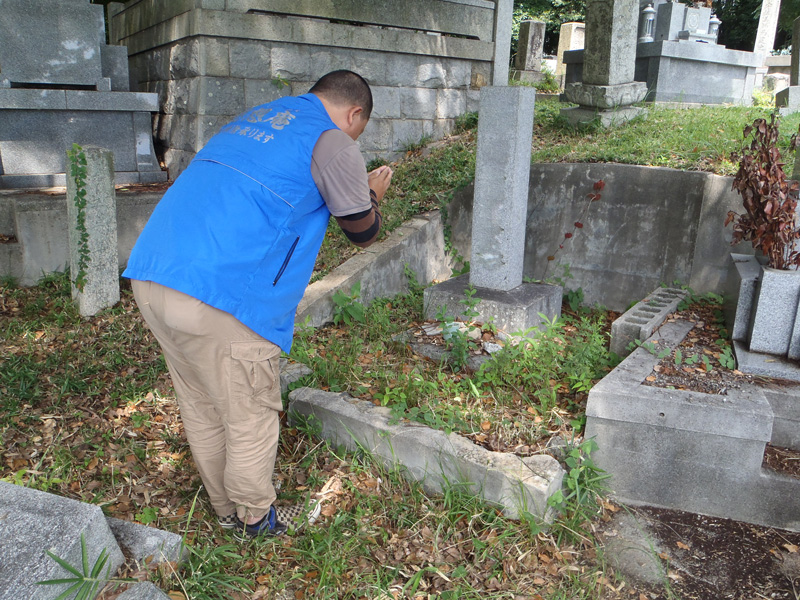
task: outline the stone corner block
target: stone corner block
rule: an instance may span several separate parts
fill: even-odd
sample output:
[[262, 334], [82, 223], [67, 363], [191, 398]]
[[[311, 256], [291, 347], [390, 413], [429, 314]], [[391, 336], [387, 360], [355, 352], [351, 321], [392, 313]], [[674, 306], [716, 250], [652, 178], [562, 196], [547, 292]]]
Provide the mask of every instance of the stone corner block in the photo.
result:
[[179, 562], [186, 557], [186, 550], [183, 545], [181, 536], [174, 533], [119, 519], [108, 517], [107, 521], [119, 545], [126, 555], [140, 562], [154, 563], [167, 562]]
[[594, 85], [579, 83], [570, 83], [565, 86], [564, 93], [569, 101], [581, 106], [608, 109], [631, 105], [641, 101], [645, 98], [647, 91], [647, 85], [643, 82], [632, 82], [623, 84], [609, 85]]
[[471, 492], [500, 507], [505, 515], [517, 519], [525, 512], [546, 521], [553, 517], [546, 500], [561, 487], [563, 471], [554, 457], [544, 456], [524, 460], [514, 455], [490, 452], [455, 434], [449, 435], [416, 423], [389, 425], [390, 412], [388, 408], [375, 406], [371, 402], [355, 400], [346, 394], [335, 394], [302, 387], [290, 393], [289, 413], [291, 423], [306, 418], [315, 423], [322, 437], [351, 451], [360, 450], [368, 453], [391, 467], [400, 467], [406, 476], [421, 483], [426, 492], [440, 493], [454, 482], [466, 483]]
[[108, 556], [107, 567], [114, 574], [124, 562], [124, 557], [100, 507], [32, 489], [0, 481], [0, 519], [2, 523], [4, 540], [14, 542], [0, 544], [0, 599], [24, 598], [32, 600], [48, 600], [57, 596], [69, 588], [69, 584], [48, 586], [36, 585], [38, 581], [63, 578], [71, 575], [48, 555], [48, 551], [72, 565], [80, 566], [82, 562], [82, 536], [85, 541], [90, 564], [94, 565], [104, 549]]

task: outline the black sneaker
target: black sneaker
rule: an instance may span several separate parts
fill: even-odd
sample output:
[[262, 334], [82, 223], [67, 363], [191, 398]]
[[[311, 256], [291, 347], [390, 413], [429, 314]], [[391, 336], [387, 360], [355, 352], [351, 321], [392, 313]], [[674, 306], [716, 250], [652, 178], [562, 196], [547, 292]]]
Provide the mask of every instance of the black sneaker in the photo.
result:
[[261, 536], [278, 536], [286, 533], [288, 528], [286, 524], [282, 522], [278, 519], [276, 508], [272, 505], [267, 514], [259, 521], [253, 524], [245, 524], [237, 518], [235, 528], [234, 536], [241, 541], [246, 541]]

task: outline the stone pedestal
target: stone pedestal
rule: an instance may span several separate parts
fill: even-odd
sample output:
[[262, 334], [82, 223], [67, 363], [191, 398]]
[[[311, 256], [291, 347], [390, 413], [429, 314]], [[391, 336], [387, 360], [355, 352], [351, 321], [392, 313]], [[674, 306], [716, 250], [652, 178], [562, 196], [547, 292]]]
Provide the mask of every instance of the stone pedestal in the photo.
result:
[[795, 85], [785, 88], [775, 94], [775, 105], [779, 110], [780, 116], [785, 116], [800, 111], [800, 86]]
[[578, 108], [563, 109], [561, 114], [574, 124], [586, 123], [598, 118], [604, 126], [622, 123], [640, 114], [643, 110], [629, 106], [643, 99], [646, 94], [646, 85], [634, 81], [639, 3], [635, 0], [588, 0], [586, 11], [586, 40], [581, 83], [568, 84], [565, 89], [567, 99], [578, 104]]
[[528, 83], [537, 83], [544, 78], [542, 71], [542, 60], [545, 31], [545, 23], [541, 21], [526, 20], [520, 24], [519, 39], [514, 64], [514, 68], [511, 72], [511, 78], [516, 81], [520, 81]]
[[557, 51], [557, 61], [555, 75], [561, 87], [563, 87], [566, 73], [566, 67], [564, 61], [565, 52], [583, 49], [585, 38], [585, 24], [577, 22], [563, 23], [560, 29], [559, 43]]

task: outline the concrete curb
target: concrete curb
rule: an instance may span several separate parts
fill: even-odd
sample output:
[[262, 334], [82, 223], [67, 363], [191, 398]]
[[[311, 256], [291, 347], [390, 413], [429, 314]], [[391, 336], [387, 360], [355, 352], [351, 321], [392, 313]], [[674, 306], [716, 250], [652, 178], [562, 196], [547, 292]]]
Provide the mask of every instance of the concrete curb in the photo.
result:
[[688, 293], [684, 290], [669, 288], [658, 288], [644, 299], [633, 306], [612, 323], [611, 332], [610, 351], [622, 357], [626, 356], [631, 352], [628, 348], [632, 341], [643, 341], [650, 337], [653, 333], [664, 321], [668, 315], [676, 310], [679, 303]]
[[511, 454], [492, 452], [474, 444], [456, 434], [447, 434], [420, 424], [389, 424], [390, 410], [365, 401], [353, 399], [349, 395], [324, 392], [308, 388], [299, 388], [290, 393], [289, 415], [291, 423], [310, 418], [320, 428], [319, 435], [334, 444], [342, 445], [349, 451], [364, 451], [377, 458], [389, 468], [401, 467], [406, 476], [420, 483], [428, 493], [440, 493], [453, 484], [465, 484], [471, 493], [481, 496], [485, 501], [499, 506], [507, 517], [517, 519], [526, 512], [549, 523], [555, 515], [547, 503], [548, 498], [561, 488], [564, 472], [556, 460], [546, 455], [521, 458]]

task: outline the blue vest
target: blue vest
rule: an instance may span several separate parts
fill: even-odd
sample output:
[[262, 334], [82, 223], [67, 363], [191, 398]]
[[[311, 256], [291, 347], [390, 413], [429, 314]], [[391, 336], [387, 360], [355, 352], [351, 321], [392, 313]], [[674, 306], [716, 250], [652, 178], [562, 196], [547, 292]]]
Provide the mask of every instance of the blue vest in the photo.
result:
[[253, 108], [224, 127], [206, 145], [164, 195], [135, 244], [123, 276], [133, 279], [153, 281], [184, 293], [228, 313], [288, 353], [291, 349], [295, 312], [307, 286], [331, 215], [313, 180], [310, 169], [313, 149], [323, 131], [336, 128], [320, 100], [312, 93], [297, 97], [287, 97]]

